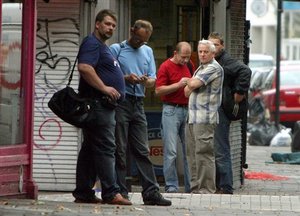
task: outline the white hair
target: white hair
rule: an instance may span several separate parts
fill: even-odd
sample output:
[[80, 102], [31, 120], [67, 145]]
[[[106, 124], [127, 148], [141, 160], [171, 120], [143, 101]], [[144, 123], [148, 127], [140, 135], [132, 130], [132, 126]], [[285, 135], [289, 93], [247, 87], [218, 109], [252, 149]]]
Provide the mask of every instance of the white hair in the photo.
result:
[[205, 45], [209, 47], [209, 50], [213, 53], [217, 52], [216, 51], [215, 45], [213, 44], [214, 43], [208, 40], [203, 39], [199, 41], [198, 44], [198, 45], [202, 44], [200, 45]]

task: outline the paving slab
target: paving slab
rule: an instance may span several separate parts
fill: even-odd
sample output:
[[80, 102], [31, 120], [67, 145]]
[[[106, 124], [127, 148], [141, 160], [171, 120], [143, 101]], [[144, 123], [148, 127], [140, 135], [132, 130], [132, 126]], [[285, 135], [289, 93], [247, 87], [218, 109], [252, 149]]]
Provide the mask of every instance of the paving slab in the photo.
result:
[[[18, 199], [0, 199], [0, 216], [29, 216], [42, 215], [53, 216], [96, 215], [105, 216], [109, 215], [158, 216], [180, 216], [217, 215], [228, 216], [239, 215], [237, 216], [260, 215], [275, 216], [280, 215], [289, 216], [300, 215], [300, 165], [280, 164], [272, 162], [271, 153], [275, 152], [282, 153], [286, 153], [290, 152], [290, 147], [283, 147], [247, 146], [247, 154], [248, 172], [260, 172], [269, 173], [274, 175], [287, 177], [287, 179], [275, 181], [256, 179], [245, 179], [244, 184], [240, 188], [236, 188], [233, 195], [217, 194], [211, 194], [163, 193], [164, 197], [172, 200], [172, 206], [167, 207], [151, 206], [147, 206], [143, 205], [140, 186], [133, 186], [133, 192], [128, 195], [133, 203], [133, 206], [119, 206], [103, 204], [76, 204], [70, 192], [60, 192], [40, 191], [38, 200]], [[101, 196], [100, 191], [96, 196]], [[164, 187], [161, 187], [162, 192]]]

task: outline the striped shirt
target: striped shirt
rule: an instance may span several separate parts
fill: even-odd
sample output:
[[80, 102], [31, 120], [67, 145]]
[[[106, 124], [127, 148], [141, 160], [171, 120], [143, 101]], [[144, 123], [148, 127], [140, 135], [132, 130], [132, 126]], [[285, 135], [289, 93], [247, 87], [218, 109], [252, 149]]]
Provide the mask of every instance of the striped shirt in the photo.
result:
[[194, 90], [189, 97], [189, 101], [188, 122], [190, 124], [208, 123], [209, 124], [219, 123], [218, 108], [220, 107], [222, 98], [222, 87], [224, 75], [223, 69], [214, 58], [209, 63], [200, 65], [195, 72], [193, 77], [201, 80], [204, 84], [199, 88]]

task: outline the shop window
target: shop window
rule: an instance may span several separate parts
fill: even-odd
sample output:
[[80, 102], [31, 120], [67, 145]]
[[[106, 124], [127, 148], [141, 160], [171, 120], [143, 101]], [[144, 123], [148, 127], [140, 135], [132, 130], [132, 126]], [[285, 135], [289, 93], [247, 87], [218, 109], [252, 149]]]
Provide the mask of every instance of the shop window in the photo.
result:
[[1, 17], [0, 19], [1, 23], [0, 32], [1, 32], [0, 39], [0, 70], [0, 145], [8, 145], [19, 144], [23, 142], [23, 134], [22, 136], [23, 123], [21, 120], [23, 116], [22, 109], [23, 102], [21, 91], [21, 66], [22, 18], [22, 1], [7, 1], [3, 0], [1, 6]]
[[177, 41], [186, 41], [190, 43], [192, 47], [192, 54], [191, 59], [196, 67], [198, 66], [197, 45], [198, 45], [199, 37], [199, 25], [200, 27], [199, 20], [199, 8], [194, 6], [178, 6], [177, 11], [177, 15], [178, 19], [177, 24]]
[[192, 6], [178, 6], [177, 13], [178, 20], [177, 23], [177, 41], [186, 41], [190, 42], [193, 51], [196, 51], [199, 38], [199, 22], [198, 11], [198, 7]]

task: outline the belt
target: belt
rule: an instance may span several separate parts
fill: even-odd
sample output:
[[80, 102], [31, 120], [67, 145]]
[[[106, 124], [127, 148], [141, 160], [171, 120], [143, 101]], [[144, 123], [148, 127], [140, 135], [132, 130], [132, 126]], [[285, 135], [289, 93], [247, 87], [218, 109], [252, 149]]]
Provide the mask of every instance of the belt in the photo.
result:
[[189, 106], [186, 104], [178, 104], [170, 102], [164, 102], [164, 104], [177, 107], [182, 107], [186, 108]]
[[144, 97], [141, 97], [132, 95], [126, 94], [125, 98], [130, 100], [133, 101], [142, 101]]

